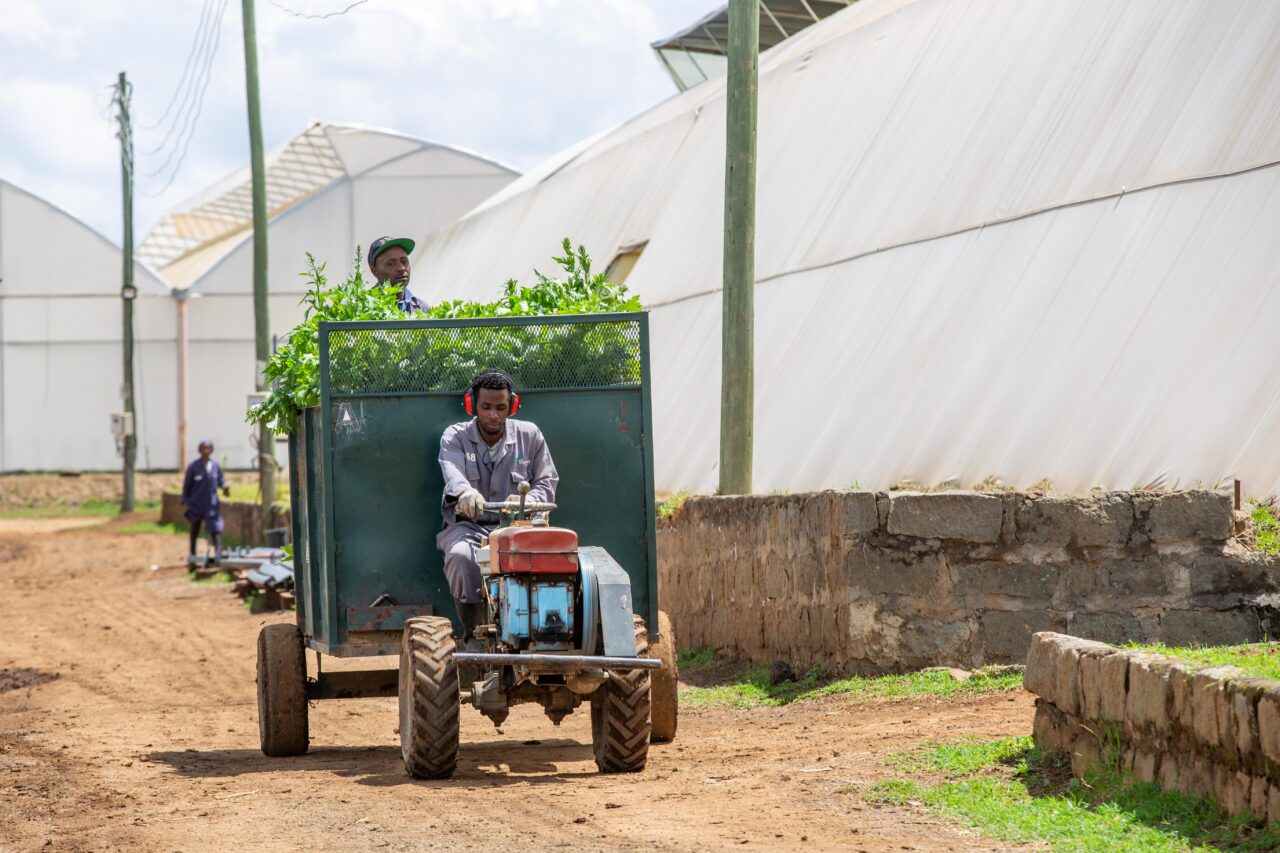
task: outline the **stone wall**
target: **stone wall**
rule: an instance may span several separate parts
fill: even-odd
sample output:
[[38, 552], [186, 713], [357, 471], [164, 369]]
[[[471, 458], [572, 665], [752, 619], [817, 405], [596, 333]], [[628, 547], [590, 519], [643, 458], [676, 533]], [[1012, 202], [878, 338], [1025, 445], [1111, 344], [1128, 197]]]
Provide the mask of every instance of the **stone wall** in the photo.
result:
[[[261, 545], [265, 543], [261, 518], [261, 505], [254, 502], [223, 500], [219, 503], [224, 524], [224, 539], [226, 545]], [[161, 500], [161, 524], [173, 523], [185, 527], [189, 526], [183, 514], [180, 495], [173, 493], [163, 493]], [[286, 505], [277, 504], [273, 506], [270, 527], [285, 528], [291, 532], [290, 510]]]
[[784, 659], [800, 667], [818, 665], [837, 673], [880, 673], [937, 665], [972, 666], [1023, 661], [1034, 631], [1061, 631], [1109, 642], [1162, 640], [1171, 644], [1246, 642], [1280, 629], [1267, 595], [1280, 589], [1280, 559], [1251, 553], [1232, 537], [1244, 532], [1227, 495], [1201, 491], [1160, 494], [1113, 492], [1071, 497], [1020, 494], [827, 492], [783, 496], [695, 497], [659, 524], [658, 545], [663, 607], [671, 614], [681, 647], [712, 647], [724, 655], [763, 661]]
[[1162, 655], [1123, 651], [1104, 644], [1048, 632], [1034, 635], [1025, 669], [1025, 687], [1037, 695], [1033, 737], [1039, 747], [1070, 752], [1073, 770], [1079, 776], [1095, 763], [1109, 763], [1168, 789], [1215, 799], [1229, 814], [1248, 812], [1280, 823], [1280, 681], [1251, 678], [1235, 667], [1206, 668]]

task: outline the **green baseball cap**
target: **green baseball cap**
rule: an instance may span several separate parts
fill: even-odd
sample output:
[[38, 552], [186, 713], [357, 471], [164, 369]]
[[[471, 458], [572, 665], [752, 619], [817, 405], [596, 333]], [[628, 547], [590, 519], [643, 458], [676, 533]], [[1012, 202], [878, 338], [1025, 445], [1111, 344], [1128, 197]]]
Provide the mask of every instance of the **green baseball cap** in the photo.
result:
[[389, 247], [400, 247], [408, 254], [412, 253], [415, 247], [415, 242], [408, 238], [394, 238], [383, 236], [375, 240], [369, 245], [368, 256], [368, 261], [371, 267], [380, 253]]

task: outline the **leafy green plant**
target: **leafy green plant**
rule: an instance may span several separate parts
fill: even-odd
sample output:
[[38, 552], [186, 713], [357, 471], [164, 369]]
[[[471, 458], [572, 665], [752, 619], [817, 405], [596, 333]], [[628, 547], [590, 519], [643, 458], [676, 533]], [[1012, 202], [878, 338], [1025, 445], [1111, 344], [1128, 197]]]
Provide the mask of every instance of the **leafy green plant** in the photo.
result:
[[[338, 390], [369, 392], [401, 390], [408, 380], [417, 391], [461, 390], [480, 369], [505, 369], [520, 385], [522, 377], [555, 375], [560, 385], [632, 384], [640, 380], [637, 343], [628, 337], [628, 324], [605, 323], [588, 325], [470, 328], [463, 334], [408, 334], [396, 329], [331, 336], [329, 366], [331, 385]], [[291, 433], [299, 410], [318, 405], [320, 397], [319, 324], [323, 321], [465, 319], [629, 312], [641, 310], [640, 297], [629, 295], [624, 285], [609, 284], [606, 274], [591, 272], [591, 260], [584, 247], [575, 250], [565, 237], [562, 256], [552, 257], [564, 272], [558, 279], [534, 270], [536, 282], [528, 287], [510, 279], [495, 302], [457, 300], [444, 302], [425, 312], [407, 315], [397, 310], [394, 289], [368, 285], [363, 278], [358, 252], [350, 279], [331, 288], [320, 265], [308, 254], [306, 317], [271, 358], [265, 370], [275, 389], [264, 402], [248, 409], [247, 420], [268, 423], [276, 432]]]
[[1251, 516], [1254, 523], [1255, 539], [1255, 550], [1263, 553], [1274, 554], [1280, 554], [1280, 522], [1277, 518], [1275, 506], [1270, 502], [1253, 504], [1251, 511]]

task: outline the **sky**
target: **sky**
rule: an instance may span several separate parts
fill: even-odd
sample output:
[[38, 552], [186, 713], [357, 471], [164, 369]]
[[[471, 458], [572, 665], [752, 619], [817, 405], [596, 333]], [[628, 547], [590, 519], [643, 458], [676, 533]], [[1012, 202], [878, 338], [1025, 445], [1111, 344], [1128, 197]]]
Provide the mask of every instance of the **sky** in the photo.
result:
[[[524, 171], [563, 148], [640, 112], [677, 91], [649, 47], [720, 5], [718, 0], [362, 0], [255, 0], [264, 144], [268, 151], [303, 131], [312, 120], [368, 124], [473, 150]], [[140, 241], [165, 211], [249, 161], [241, 0], [0, 0], [0, 177], [74, 214], [119, 245], [122, 234], [120, 157], [110, 90], [122, 70], [132, 83], [136, 157], [135, 244]], [[209, 38], [196, 41], [202, 20]]]

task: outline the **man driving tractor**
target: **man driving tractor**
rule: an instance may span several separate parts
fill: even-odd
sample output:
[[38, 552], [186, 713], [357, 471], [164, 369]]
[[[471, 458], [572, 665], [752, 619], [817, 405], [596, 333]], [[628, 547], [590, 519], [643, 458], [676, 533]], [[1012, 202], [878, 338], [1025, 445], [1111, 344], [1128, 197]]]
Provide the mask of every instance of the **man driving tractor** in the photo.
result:
[[441, 437], [439, 459], [444, 481], [442, 501], [443, 528], [437, 537], [437, 545], [444, 554], [444, 568], [469, 650], [484, 645], [473, 637], [474, 628], [486, 621], [481, 572], [474, 556], [483, 539], [499, 525], [499, 516], [485, 511], [484, 502], [518, 501], [517, 486], [526, 480], [530, 485], [527, 501], [554, 503], [558, 474], [540, 429], [532, 422], [514, 419], [520, 403], [511, 378], [500, 370], [486, 370], [475, 377], [463, 402], [472, 419], [449, 426]]

